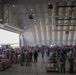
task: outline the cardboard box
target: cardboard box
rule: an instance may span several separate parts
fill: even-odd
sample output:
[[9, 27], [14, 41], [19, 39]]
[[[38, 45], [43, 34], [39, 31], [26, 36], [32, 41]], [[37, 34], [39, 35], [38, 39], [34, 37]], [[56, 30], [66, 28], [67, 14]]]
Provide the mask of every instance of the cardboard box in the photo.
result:
[[2, 63], [3, 61], [5, 65], [5, 68], [12, 66], [11, 61], [8, 59], [1, 59]]
[[4, 70], [5, 69], [5, 65], [4, 62], [0, 62], [0, 71]]
[[74, 59], [74, 66], [76, 69], [76, 59]]

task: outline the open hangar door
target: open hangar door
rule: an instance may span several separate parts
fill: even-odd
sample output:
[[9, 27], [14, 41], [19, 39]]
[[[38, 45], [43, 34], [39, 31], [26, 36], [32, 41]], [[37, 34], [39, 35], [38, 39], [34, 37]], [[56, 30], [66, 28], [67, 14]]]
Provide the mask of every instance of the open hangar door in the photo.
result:
[[0, 47], [6, 49], [11, 48], [9, 47], [16, 48], [18, 47], [19, 49], [19, 35], [20, 34], [16, 33], [2, 29], [0, 29]]
[[[1, 43], [3, 45], [3, 44], [16, 44], [16, 42], [15, 42], [15, 37], [18, 43], [20, 48], [21, 47], [24, 46], [24, 37], [23, 37], [23, 33], [19, 31], [16, 28], [14, 29], [14, 27], [9, 27], [8, 25], [6, 28], [4, 25], [3, 27], [0, 27], [0, 30], [1, 30], [0, 35], [1, 37], [0, 38], [2, 38]], [[4, 42], [2, 43], [3, 38], [2, 38], [4, 36], [4, 39], [6, 41], [5, 43]], [[7, 42], [5, 39], [7, 39], [9, 41], [10, 40], [11, 42]], [[14, 41], [12, 41], [12, 38]], [[1, 24], [2, 26], [3, 24]], [[2, 33], [4, 33], [2, 34]], [[3, 31], [3, 32], [2, 31]], [[2, 32], [2, 33], [1, 33]], [[1, 35], [2, 35], [2, 36]], [[18, 38], [18, 39], [17, 38]], [[15, 43], [14, 43], [15, 42]]]

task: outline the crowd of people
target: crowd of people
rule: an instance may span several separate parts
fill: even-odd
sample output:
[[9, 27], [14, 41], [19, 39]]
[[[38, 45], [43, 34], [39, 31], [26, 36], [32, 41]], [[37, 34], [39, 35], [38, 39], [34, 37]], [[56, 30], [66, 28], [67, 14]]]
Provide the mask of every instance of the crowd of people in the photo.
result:
[[27, 46], [28, 47], [15, 48], [17, 49], [9, 48], [5, 50], [1, 49], [0, 50], [0, 57], [10, 59], [13, 65], [14, 62], [16, 64], [20, 62], [22, 67], [23, 65], [24, 67], [24, 62], [26, 62], [26, 66], [29, 66], [31, 62], [32, 64], [32, 62], [37, 63], [38, 61], [38, 55], [40, 52], [43, 60], [44, 58], [45, 52], [47, 56], [48, 57], [53, 56], [54, 57], [58, 57], [58, 59], [60, 63], [60, 71], [65, 73], [65, 69], [66, 59], [68, 59], [70, 65], [69, 68], [69, 72], [72, 73], [73, 73], [73, 69], [74, 59], [76, 56], [76, 46], [51, 46], [53, 47], [49, 46], [46, 46], [42, 45], [41, 47], [37, 46], [33, 47]]

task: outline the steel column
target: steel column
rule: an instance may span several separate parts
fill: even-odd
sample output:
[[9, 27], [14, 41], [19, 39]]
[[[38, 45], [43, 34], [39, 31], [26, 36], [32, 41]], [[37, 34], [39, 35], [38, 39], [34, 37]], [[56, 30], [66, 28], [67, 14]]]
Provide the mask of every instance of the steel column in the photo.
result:
[[4, 4], [4, 23], [9, 23], [9, 8], [10, 4]]

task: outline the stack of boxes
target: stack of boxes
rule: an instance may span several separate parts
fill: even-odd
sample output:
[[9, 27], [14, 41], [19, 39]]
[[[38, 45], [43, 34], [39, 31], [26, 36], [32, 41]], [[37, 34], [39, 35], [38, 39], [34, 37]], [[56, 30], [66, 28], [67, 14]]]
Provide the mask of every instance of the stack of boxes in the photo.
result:
[[12, 66], [12, 64], [10, 60], [8, 59], [0, 59], [0, 71]]

